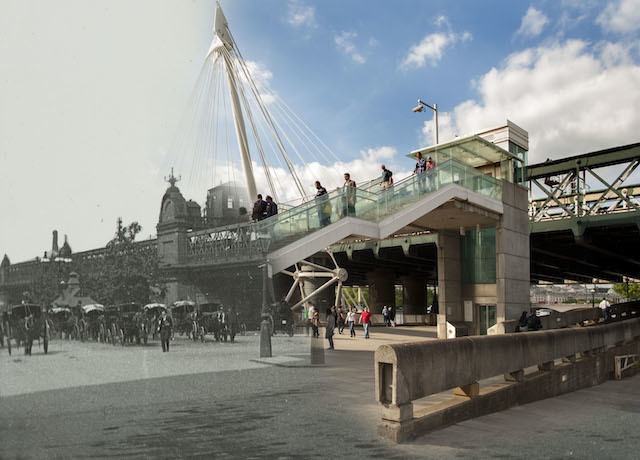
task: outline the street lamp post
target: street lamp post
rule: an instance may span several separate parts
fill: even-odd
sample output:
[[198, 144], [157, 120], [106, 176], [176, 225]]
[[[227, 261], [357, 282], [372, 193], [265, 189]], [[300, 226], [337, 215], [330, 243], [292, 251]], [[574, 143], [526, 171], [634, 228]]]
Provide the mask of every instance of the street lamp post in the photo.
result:
[[418, 106], [412, 109], [415, 112], [423, 112], [425, 107], [426, 107], [434, 111], [435, 134], [435, 144], [439, 144], [438, 125], [438, 108], [437, 104], [431, 105], [425, 103], [418, 98]]

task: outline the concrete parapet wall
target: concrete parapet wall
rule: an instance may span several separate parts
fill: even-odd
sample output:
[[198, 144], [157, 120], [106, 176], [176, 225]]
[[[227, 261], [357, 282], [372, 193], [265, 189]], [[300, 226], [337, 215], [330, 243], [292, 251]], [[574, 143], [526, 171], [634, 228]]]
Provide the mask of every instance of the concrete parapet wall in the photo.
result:
[[[472, 398], [478, 396], [478, 381], [504, 374], [512, 375], [514, 380], [521, 383], [524, 369], [538, 365], [541, 369], [554, 370], [554, 360], [563, 358], [574, 365], [578, 355], [592, 356], [604, 351], [608, 347], [632, 343], [640, 340], [640, 317], [611, 324], [588, 328], [566, 329], [475, 337], [463, 337], [449, 340], [385, 345], [378, 348], [375, 355], [376, 396], [378, 401], [385, 433], [397, 433], [388, 437], [398, 441], [404, 436], [415, 435], [412, 427], [420, 425], [414, 418], [413, 401], [450, 389], [459, 388]], [[591, 385], [599, 383], [596, 378]]]
[[[593, 308], [582, 308], [561, 312], [550, 310], [550, 314], [538, 317], [541, 321], [543, 330], [556, 329], [570, 327], [577, 325], [583, 325], [590, 322], [597, 322], [603, 317], [602, 310], [598, 307]], [[612, 305], [610, 310], [611, 316], [610, 321], [619, 321], [640, 316], [640, 301], [636, 301]], [[518, 322], [517, 320], [510, 320], [493, 325], [488, 331], [489, 335], [501, 334], [514, 332]]]

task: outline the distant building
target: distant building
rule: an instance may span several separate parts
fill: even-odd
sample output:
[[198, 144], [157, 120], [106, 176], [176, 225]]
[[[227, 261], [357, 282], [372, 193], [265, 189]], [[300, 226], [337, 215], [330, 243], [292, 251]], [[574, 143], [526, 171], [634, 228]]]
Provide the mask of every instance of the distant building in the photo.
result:
[[74, 272], [69, 274], [69, 279], [64, 290], [62, 292], [59, 297], [52, 302], [52, 305], [58, 307], [72, 307], [88, 305], [98, 303], [90, 297], [83, 294], [80, 283], [78, 274]]
[[208, 190], [207, 195], [205, 209], [205, 214], [207, 223], [212, 226], [222, 226], [250, 220], [252, 203], [247, 196], [246, 188], [242, 185], [235, 182], [228, 182]]

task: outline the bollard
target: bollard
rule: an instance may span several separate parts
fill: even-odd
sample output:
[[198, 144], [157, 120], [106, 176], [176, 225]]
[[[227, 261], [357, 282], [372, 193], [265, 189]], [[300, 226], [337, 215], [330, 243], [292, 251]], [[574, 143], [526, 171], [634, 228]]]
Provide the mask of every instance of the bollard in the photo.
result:
[[318, 338], [311, 338], [310, 347], [310, 361], [312, 365], [325, 365], [325, 359], [324, 344], [322, 339]]
[[263, 358], [268, 357], [272, 357], [271, 334], [271, 330], [270, 323], [266, 320], [262, 320], [260, 327], [260, 357]]

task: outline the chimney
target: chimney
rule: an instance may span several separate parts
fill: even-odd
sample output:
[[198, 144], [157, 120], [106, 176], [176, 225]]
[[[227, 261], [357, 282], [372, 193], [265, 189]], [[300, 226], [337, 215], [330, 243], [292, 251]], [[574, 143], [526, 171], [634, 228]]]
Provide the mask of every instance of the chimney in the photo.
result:
[[57, 256], [59, 251], [58, 242], [58, 234], [57, 230], [54, 230], [53, 233], [52, 249], [51, 258], [55, 257]]

